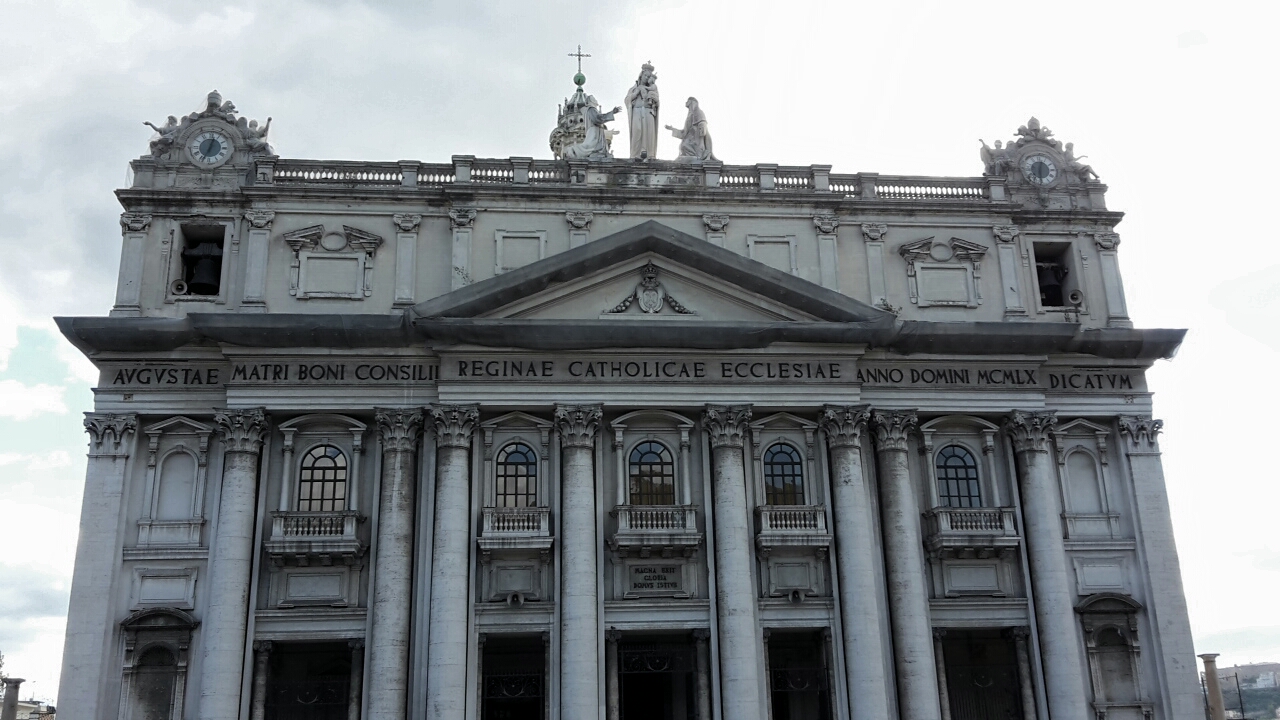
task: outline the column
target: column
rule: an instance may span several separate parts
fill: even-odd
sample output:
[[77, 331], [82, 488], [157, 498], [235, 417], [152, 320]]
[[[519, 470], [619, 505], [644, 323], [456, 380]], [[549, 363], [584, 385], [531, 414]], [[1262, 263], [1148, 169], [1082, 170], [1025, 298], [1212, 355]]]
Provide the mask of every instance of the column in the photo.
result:
[[693, 631], [696, 653], [695, 698], [696, 716], [697, 720], [711, 720], [710, 649], [709, 645], [710, 633], [708, 629], [700, 628]]
[[1098, 254], [1106, 303], [1107, 327], [1132, 327], [1132, 322], [1128, 316], [1127, 307], [1119, 266], [1117, 249], [1120, 242], [1119, 234], [1110, 232], [1093, 234]]
[[267, 426], [264, 409], [216, 412], [215, 417], [224, 447], [223, 470], [218, 515], [209, 560], [208, 600], [202, 621], [202, 643], [204, 647], [201, 689], [197, 716], [201, 720], [237, 720], [239, 716], [252, 566], [256, 496], [261, 448]]
[[348, 640], [349, 647], [351, 651], [349, 692], [347, 720], [359, 720], [361, 710], [363, 691], [365, 644], [364, 639]]
[[248, 224], [245, 242], [245, 265], [242, 309], [266, 312], [265, 301], [269, 240], [275, 213], [271, 211], [249, 211], [243, 215]]
[[1030, 720], [1036, 717], [1036, 711], [1028, 638], [1030, 634], [1029, 626], [1018, 626], [1010, 629], [1009, 633], [1014, 640], [1020, 693], [1020, 699], [1024, 718]]
[[19, 691], [20, 685], [26, 680], [19, 678], [8, 677], [4, 679], [4, 689], [3, 708], [0, 712], [0, 720], [16, 720], [17, 716], [17, 707], [19, 699]]
[[566, 220], [569, 225], [569, 232], [570, 248], [575, 248], [586, 244], [589, 239], [590, 226], [593, 219], [593, 213], [588, 211], [566, 211]]
[[862, 435], [870, 416], [867, 406], [825, 406], [819, 419], [819, 424], [826, 436], [830, 459], [832, 494], [832, 514], [836, 542], [835, 563], [840, 589], [839, 599], [843, 630], [843, 645], [851, 716], [852, 720], [881, 720], [889, 715], [880, 619], [883, 614], [877, 591], [874, 529], [870, 491], [864, 479], [861, 453]]
[[107, 642], [116, 630], [111, 604], [103, 600], [112, 597], [113, 570], [119, 565], [123, 492], [127, 465], [137, 427], [136, 415], [87, 413], [84, 422], [90, 441], [80, 523], [80, 531], [73, 574], [61, 674], [66, 680], [60, 684], [58, 704], [66, 717], [98, 718], [104, 715], [98, 692], [104, 681], [103, 672], [107, 665]]
[[121, 258], [118, 276], [117, 294], [112, 315], [140, 315], [140, 296], [145, 256], [145, 241], [148, 228], [152, 221], [152, 216], [148, 214], [125, 213], [120, 216], [120, 224], [123, 232]]
[[760, 631], [756, 617], [757, 591], [753, 580], [752, 527], [747, 507], [743, 450], [746, 427], [751, 417], [751, 406], [722, 406], [708, 405], [703, 416], [703, 425], [709, 436], [712, 452], [712, 473], [716, 552], [716, 605], [718, 616], [722, 709], [724, 717], [736, 720], [760, 720], [762, 699], [760, 669]]
[[940, 720], [941, 714], [929, 612], [922, 538], [916, 488], [910, 475], [908, 460], [908, 435], [916, 429], [918, 421], [915, 411], [874, 413], [873, 421], [880, 472], [879, 480], [882, 505], [882, 524], [892, 632], [901, 717], [913, 720]]
[[420, 214], [395, 213], [392, 218], [397, 229], [396, 240], [396, 255], [394, 297], [393, 305], [398, 306], [408, 306], [413, 304], [415, 299], [416, 265], [416, 253], [418, 241], [418, 232], [422, 217]]
[[561, 617], [561, 720], [596, 720], [600, 715], [598, 645], [599, 640], [597, 553], [598, 549], [594, 463], [595, 439], [603, 410], [597, 405], [577, 406], [555, 406], [554, 419], [562, 450], [561, 481], [562, 493], [561, 526], [561, 584], [560, 595]]
[[615, 628], [611, 627], [605, 632], [606, 648], [606, 720], [620, 720], [620, 688], [618, 644], [622, 633]]
[[942, 720], [951, 720], [945, 660], [944, 646], [943, 642], [947, 632], [946, 628], [932, 628], [933, 635], [935, 666], [935, 670], [938, 680], [938, 693], [941, 716]]
[[[429, 408], [437, 443], [437, 469], [432, 569], [432, 600], [429, 612], [429, 628], [427, 686], [427, 717], [431, 720], [456, 720], [465, 716], [466, 698], [469, 561], [469, 552], [471, 539], [469, 490], [472, 437], [479, 413], [476, 405], [437, 405]], [[388, 716], [388, 720], [404, 720], [403, 712], [397, 717]], [[376, 680], [376, 674], [370, 673], [371, 680]], [[374, 716], [369, 720], [383, 720]]]
[[471, 246], [472, 228], [477, 212], [474, 208], [454, 208], [449, 211], [452, 229], [452, 281], [451, 288], [455, 290], [471, 284], [473, 281], [469, 273], [469, 265]]
[[994, 225], [992, 230], [997, 242], [997, 255], [1001, 276], [1005, 316], [1027, 316], [1027, 311], [1021, 293], [1021, 275], [1018, 257], [1017, 238], [1020, 230], [1014, 225]]
[[887, 309], [891, 306], [887, 299], [884, 263], [883, 239], [889, 228], [886, 224], [862, 224], [861, 229], [865, 242], [867, 261], [870, 301], [873, 306], [883, 309]]
[[[1225, 720], [1225, 713], [1224, 704], [1216, 662], [1217, 653], [1209, 653], [1199, 655], [1204, 665], [1205, 691], [1209, 707], [1210, 720]], [[8, 703], [8, 694], [6, 694], [6, 707]]]
[[1012, 440], [1017, 458], [1026, 537], [1049, 715], [1053, 718], [1085, 718], [1089, 711], [1085, 699], [1086, 689], [1081, 656], [1081, 644], [1075, 618], [1073, 589], [1069, 577], [1065, 552], [1059, 488], [1049, 450], [1049, 433], [1056, 423], [1054, 412], [1015, 412], [1006, 419], [1005, 428]]
[[820, 278], [820, 283], [824, 288], [839, 291], [839, 280], [837, 264], [837, 231], [839, 224], [839, 218], [833, 214], [822, 214], [812, 217], [817, 231], [818, 255]]
[[372, 623], [370, 641], [370, 685], [368, 689], [368, 713], [372, 720], [403, 720], [407, 710], [408, 671], [414, 519], [415, 461], [422, 421], [421, 410], [375, 409], [375, 418], [381, 442], [382, 456], [379, 511], [371, 606]]
[[1177, 549], [1175, 543], [1166, 487], [1157, 438], [1162, 428], [1162, 421], [1144, 417], [1129, 416], [1118, 419], [1136, 500], [1135, 510], [1140, 530], [1137, 541], [1145, 556], [1153, 591], [1145, 607], [1156, 629], [1157, 661], [1162, 664], [1170, 698], [1170, 715], [1176, 717], [1195, 717], [1203, 705], [1195, 666], [1194, 651]]
[[272, 646], [271, 641], [253, 641], [254, 659], [253, 684], [251, 698], [250, 720], [265, 720], [265, 712], [270, 654]]

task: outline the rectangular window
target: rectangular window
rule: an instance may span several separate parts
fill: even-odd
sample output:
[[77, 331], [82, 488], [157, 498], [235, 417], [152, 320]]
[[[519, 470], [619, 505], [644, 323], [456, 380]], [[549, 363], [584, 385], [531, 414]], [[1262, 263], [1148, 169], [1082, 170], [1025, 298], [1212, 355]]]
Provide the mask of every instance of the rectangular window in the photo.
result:
[[185, 225], [181, 225], [181, 275], [170, 287], [171, 294], [176, 296], [215, 297], [220, 295], [226, 226], [222, 224], [208, 225]]
[[1081, 305], [1083, 297], [1078, 293], [1079, 279], [1073, 271], [1070, 242], [1038, 242], [1033, 244], [1033, 254], [1041, 307], [1047, 309], [1067, 308]]

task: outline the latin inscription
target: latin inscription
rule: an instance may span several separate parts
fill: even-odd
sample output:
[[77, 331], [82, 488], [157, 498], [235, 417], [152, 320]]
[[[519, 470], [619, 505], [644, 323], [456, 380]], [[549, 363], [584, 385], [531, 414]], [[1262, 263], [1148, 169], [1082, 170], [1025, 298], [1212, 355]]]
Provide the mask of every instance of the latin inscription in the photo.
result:
[[531, 380], [590, 381], [627, 381], [631, 380], [760, 382], [785, 381], [849, 382], [851, 374], [846, 366], [847, 361], [831, 360], [794, 361], [774, 359], [739, 359], [735, 360], [646, 357], [634, 359], [547, 359], [541, 358], [525, 359], [461, 358], [446, 361], [446, 368], [455, 373], [444, 380]]
[[630, 565], [630, 592], [642, 594], [679, 594], [684, 592], [682, 567], [678, 565], [670, 566], [660, 565]]

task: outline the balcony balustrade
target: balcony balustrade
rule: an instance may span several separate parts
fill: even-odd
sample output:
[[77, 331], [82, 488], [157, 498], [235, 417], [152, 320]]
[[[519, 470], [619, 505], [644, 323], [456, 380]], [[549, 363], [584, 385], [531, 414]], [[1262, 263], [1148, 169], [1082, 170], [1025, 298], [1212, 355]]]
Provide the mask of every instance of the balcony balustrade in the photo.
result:
[[989, 557], [1003, 550], [1016, 548], [1020, 541], [1014, 508], [959, 508], [939, 507], [924, 513], [925, 525], [925, 545], [931, 554], [970, 555]]
[[756, 508], [758, 528], [756, 539], [757, 550], [764, 555], [779, 547], [819, 548], [826, 549], [831, 543], [832, 537], [828, 529], [825, 507], [821, 505], [765, 505]]
[[356, 511], [324, 512], [273, 511], [271, 533], [264, 547], [272, 563], [278, 566], [288, 564], [307, 565], [313, 563], [328, 565], [336, 563], [351, 565], [363, 556], [365, 547], [357, 535], [357, 528], [362, 518]]
[[545, 507], [525, 507], [507, 508], [487, 507], [482, 510], [481, 532], [477, 542], [483, 555], [482, 560], [487, 560], [487, 556], [495, 550], [536, 550], [542, 552], [548, 551], [553, 543], [550, 527], [550, 509]]
[[610, 547], [623, 556], [649, 557], [656, 552], [663, 557], [683, 556], [689, 558], [704, 539], [697, 525], [698, 506], [692, 505], [674, 506], [655, 506], [619, 505], [612, 512], [618, 523], [617, 531], [610, 541]]

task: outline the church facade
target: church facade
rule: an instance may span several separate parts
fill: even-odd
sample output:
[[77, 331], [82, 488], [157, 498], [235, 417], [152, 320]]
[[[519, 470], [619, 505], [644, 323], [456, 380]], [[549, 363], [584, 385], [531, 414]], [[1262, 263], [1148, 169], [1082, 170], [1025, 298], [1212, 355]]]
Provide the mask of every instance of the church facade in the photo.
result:
[[1176, 351], [1184, 331], [1132, 328], [1118, 264], [1120, 214], [1105, 207], [1105, 185], [1033, 118], [1007, 146], [984, 150], [985, 174], [967, 178], [834, 174], [829, 166], [725, 165], [713, 157], [705, 117], [692, 99], [680, 161], [610, 158], [608, 121], [578, 83], [551, 141], [557, 159], [453, 157], [450, 162], [331, 162], [278, 158], [259, 129], [214, 92], [203, 109], [163, 125], [122, 191], [122, 256], [116, 302], [108, 317], [59, 318], [61, 331], [99, 367], [86, 482], [58, 709], [69, 718], [580, 720], [1184, 719], [1201, 716], [1202, 706], [1145, 369]]

